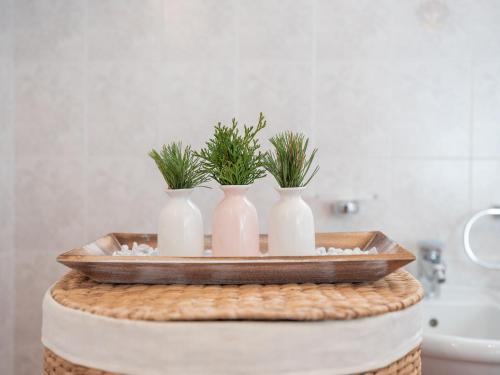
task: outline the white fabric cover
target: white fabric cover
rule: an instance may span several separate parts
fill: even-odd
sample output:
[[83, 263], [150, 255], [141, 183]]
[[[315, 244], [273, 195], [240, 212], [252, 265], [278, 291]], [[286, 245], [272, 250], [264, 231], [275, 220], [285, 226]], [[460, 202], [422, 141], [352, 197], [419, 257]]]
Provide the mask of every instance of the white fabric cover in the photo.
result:
[[151, 322], [109, 318], [61, 306], [47, 291], [43, 304], [43, 318], [42, 341], [45, 346], [61, 357], [76, 364], [117, 373], [148, 375], [164, 374], [203, 375], [218, 374], [306, 374], [311, 375], [356, 373], [384, 367], [403, 356], [420, 344], [422, 336], [421, 303], [400, 311], [372, 317], [345, 321], [291, 322], [235, 321], [191, 322]]

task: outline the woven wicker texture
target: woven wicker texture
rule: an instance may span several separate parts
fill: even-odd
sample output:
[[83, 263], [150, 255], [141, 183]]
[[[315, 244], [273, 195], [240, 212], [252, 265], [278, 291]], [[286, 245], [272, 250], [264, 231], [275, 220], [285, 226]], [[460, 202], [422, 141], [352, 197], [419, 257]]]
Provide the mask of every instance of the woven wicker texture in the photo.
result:
[[43, 375], [61, 375], [65, 374], [80, 375], [118, 375], [113, 373], [108, 372], [74, 364], [58, 356], [49, 349], [45, 348], [44, 353]]
[[[65, 374], [80, 375], [120, 375], [118, 374], [90, 368], [74, 364], [58, 356], [47, 348], [45, 348], [44, 357], [44, 375], [61, 375]], [[421, 375], [421, 348], [417, 347], [400, 359], [383, 368], [370, 371], [358, 375]]]
[[308, 284], [216, 286], [194, 285], [144, 285], [100, 284], [73, 270], [62, 278], [52, 289], [52, 296], [59, 303], [67, 307], [109, 317], [138, 320], [159, 321], [185, 320], [344, 320], [372, 316], [400, 310], [415, 304], [423, 297], [421, 286], [407, 271], [399, 270], [380, 280], [372, 283], [350, 284]]

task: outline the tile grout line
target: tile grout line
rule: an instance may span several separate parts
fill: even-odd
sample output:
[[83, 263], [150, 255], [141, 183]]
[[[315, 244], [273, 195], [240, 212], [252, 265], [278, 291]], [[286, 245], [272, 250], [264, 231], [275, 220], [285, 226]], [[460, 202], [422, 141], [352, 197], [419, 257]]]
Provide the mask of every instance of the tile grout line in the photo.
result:
[[[166, 33], [168, 32], [166, 19], [168, 14], [166, 1], [162, 2], [161, 10], [162, 14], [161, 19], [161, 44], [162, 48], [159, 61], [153, 61], [153, 64], [159, 64], [159, 66], [165, 65], [169, 65], [171, 62], [168, 57], [167, 51], [166, 44]], [[165, 99], [163, 95], [164, 94], [163, 87], [160, 88], [159, 100], [158, 102], [159, 108], [157, 108], [159, 119], [156, 126], [157, 144], [156, 142], [155, 147], [162, 147], [165, 141], [164, 137], [163, 139], [164, 134], [162, 131], [164, 117], [165, 113], [164, 102]], [[166, 85], [167, 80], [166, 76], [162, 70], [161, 77], [161, 82]]]
[[85, 242], [89, 241], [88, 236], [89, 232], [88, 227], [89, 217], [88, 219], [89, 208], [89, 196], [88, 192], [89, 188], [89, 183], [88, 179], [89, 171], [88, 134], [88, 81], [89, 71], [88, 60], [89, 62], [88, 53], [88, 1], [85, 1], [84, 12], [84, 40], [83, 63], [83, 83], [82, 88], [84, 97], [83, 98], [83, 149], [84, 147], [83, 166], [84, 192], [84, 197], [83, 202], [84, 206], [83, 211], [84, 217], [83, 219], [84, 231], [83, 231]]
[[[317, 0], [312, 0], [312, 8], [311, 43], [310, 70], [311, 74], [310, 81], [310, 123], [309, 128], [311, 140], [311, 145], [313, 149], [317, 146], [317, 126], [316, 122], [317, 116], [316, 112], [317, 108], [316, 98], [317, 60], [317, 9]], [[320, 189], [317, 184], [312, 184], [313, 187], [310, 192], [314, 194], [322, 194], [324, 191], [317, 191]], [[321, 154], [321, 150], [318, 150], [318, 154], [316, 157], [316, 163], [320, 163]]]
[[10, 73], [9, 86], [9, 101], [10, 107], [9, 120], [12, 133], [12, 143], [13, 143], [11, 164], [12, 172], [11, 178], [12, 200], [13, 198], [12, 208], [13, 226], [11, 235], [12, 237], [9, 257], [13, 264], [13, 270], [10, 277], [10, 287], [13, 298], [9, 311], [12, 324], [10, 330], [10, 355], [8, 368], [15, 372], [16, 334], [15, 336], [17, 316], [16, 315], [16, 260], [16, 246], [17, 228], [16, 224], [17, 218], [17, 206], [16, 181], [17, 177], [16, 136], [16, 124], [15, 120], [16, 102], [16, 91], [15, 56], [14, 17], [14, 2], [11, 0], [10, 5], [9, 44], [10, 53], [9, 66]]
[[317, 81], [316, 83], [317, 75], [317, 10], [317, 1], [313, 0], [312, 9], [312, 41], [311, 72], [311, 88], [310, 107], [311, 115], [310, 122], [312, 143], [316, 144], [317, 133], [316, 114], [316, 89]]
[[474, 119], [475, 115], [474, 106], [474, 89], [475, 85], [474, 72], [474, 64], [473, 59], [470, 59], [469, 64], [469, 82], [470, 86], [469, 91], [469, 99], [470, 101], [469, 106], [470, 110], [469, 117], [469, 147], [468, 170], [468, 190], [469, 210], [473, 210], [474, 182], [473, 184], [474, 160]]
[[238, 117], [240, 108], [239, 107], [239, 94], [240, 86], [239, 88], [240, 60], [240, 32], [239, 28], [241, 7], [240, 6], [240, 1], [236, 1], [235, 18], [235, 29], [236, 27], [235, 34], [234, 68], [233, 77], [234, 80], [233, 85], [234, 94], [233, 105], [233, 117]]

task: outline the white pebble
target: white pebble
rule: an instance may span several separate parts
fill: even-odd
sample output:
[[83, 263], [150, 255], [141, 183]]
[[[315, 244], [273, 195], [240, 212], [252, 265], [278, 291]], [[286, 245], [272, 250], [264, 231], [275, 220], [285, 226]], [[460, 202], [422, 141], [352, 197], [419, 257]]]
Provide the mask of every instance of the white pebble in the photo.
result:
[[159, 255], [157, 249], [153, 248], [146, 244], [138, 245], [135, 241], [130, 250], [127, 244], [121, 246], [120, 250], [114, 251], [112, 255], [117, 256], [155, 256]]
[[[133, 241], [132, 248], [125, 244], [121, 246], [120, 250], [114, 251], [112, 255], [117, 256], [158, 256], [159, 254], [158, 249], [153, 248], [146, 244], [139, 244]], [[344, 249], [332, 247], [327, 248], [323, 247], [315, 248], [314, 255], [353, 255], [368, 254], [372, 255], [374, 254], [378, 254], [377, 248], [373, 247], [368, 250], [362, 250], [358, 247], [351, 249]], [[208, 257], [214, 256], [211, 249], [207, 249], [203, 252], [203, 256]]]
[[314, 253], [317, 255], [359, 255], [378, 254], [377, 249], [374, 247], [368, 250], [362, 250], [361, 248], [357, 247], [353, 249], [344, 249], [332, 247], [327, 248], [323, 247], [318, 247], [320, 248], [316, 248]]

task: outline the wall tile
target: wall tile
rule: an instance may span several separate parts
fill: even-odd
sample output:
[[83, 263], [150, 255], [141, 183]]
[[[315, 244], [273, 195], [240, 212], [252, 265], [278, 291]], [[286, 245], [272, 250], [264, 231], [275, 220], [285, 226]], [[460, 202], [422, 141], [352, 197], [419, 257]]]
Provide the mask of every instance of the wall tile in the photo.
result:
[[[318, 161], [320, 170], [312, 182], [305, 195], [313, 198], [309, 200], [315, 214], [317, 231], [354, 231], [381, 230], [388, 233], [392, 219], [388, 207], [390, 200], [391, 159], [385, 159], [347, 156], [332, 156], [327, 149], [320, 149]], [[332, 212], [331, 204], [337, 200], [359, 200], [360, 213], [351, 215], [345, 215]]]
[[313, 1], [307, 0], [296, 1], [292, 0], [260, 0], [251, 2], [245, 1], [240, 1], [238, 29], [239, 41], [239, 56], [242, 61], [255, 60], [273, 60], [306, 62], [312, 60], [313, 32]]
[[26, 375], [41, 374], [43, 370], [43, 349], [42, 345], [39, 341], [33, 342], [21, 345], [22, 344], [17, 345], [15, 355], [15, 375]]
[[13, 374], [14, 334], [14, 300], [15, 292], [13, 280], [14, 276], [14, 259], [13, 255], [15, 250], [14, 245], [14, 193], [13, 189], [14, 185], [14, 162], [12, 158], [0, 161], [0, 271], [0, 333], [0, 374]]
[[167, 64], [163, 66], [165, 78], [162, 99], [162, 120], [159, 131], [161, 144], [173, 141], [182, 141], [190, 144], [196, 148], [202, 147], [213, 132], [213, 126], [218, 122], [229, 123], [235, 114], [234, 68], [230, 65], [206, 64]]
[[472, 166], [472, 206], [474, 210], [478, 210], [496, 206], [500, 207], [500, 160], [474, 160]]
[[499, 31], [498, 17], [500, 13], [498, 2], [491, 0], [479, 2], [472, 0], [452, 2], [441, 0], [409, 1], [385, 0], [379, 1], [319, 0], [317, 14], [317, 53], [319, 59], [381, 59], [392, 58], [397, 60], [450, 59], [464, 59], [499, 56], [500, 50], [496, 37]]
[[472, 54], [472, 43], [470, 23], [476, 21], [471, 20], [470, 13], [471, 9], [470, 1], [451, 2], [439, 0], [396, 2], [392, 8], [391, 28], [394, 32], [393, 55], [396, 59], [433, 59], [438, 58], [459, 59], [470, 58]]
[[15, 274], [16, 296], [15, 353], [16, 374], [30, 374], [41, 373], [42, 357], [41, 333], [42, 311], [42, 303], [43, 297], [48, 288], [62, 276], [68, 269], [54, 261], [55, 257], [45, 252], [27, 250], [16, 252], [16, 270]]
[[15, 0], [14, 4], [15, 18], [14, 16], [15, 53], [16, 59], [27, 60], [81, 60], [84, 56], [84, 31], [85, 1], [51, 0]]
[[159, 64], [147, 63], [143, 64], [131, 63], [93, 63], [89, 65], [88, 90], [87, 94], [88, 106], [87, 114], [88, 138], [88, 149], [89, 155], [97, 156], [112, 155], [140, 155], [145, 157], [150, 149], [155, 143], [158, 136], [158, 128], [161, 123], [161, 107], [165, 104], [162, 92], [164, 82], [162, 73], [163, 67]]
[[64, 250], [68, 250], [82, 244], [84, 237], [84, 217], [85, 205], [83, 171], [83, 162], [79, 159], [16, 158], [16, 248], [17, 252], [28, 251], [39, 251], [46, 255], [54, 256]]
[[15, 290], [13, 281], [14, 273], [14, 214], [15, 210], [14, 203], [14, 156], [12, 116], [13, 103], [12, 98], [12, 35], [11, 31], [12, 21], [12, 0], [0, 0], [0, 117], [0, 245], [0, 333], [0, 374], [14, 374], [14, 302]]
[[319, 61], [326, 59], [338, 61], [340, 59], [371, 59], [386, 58], [391, 52], [393, 44], [394, 31], [391, 27], [391, 20], [398, 3], [393, 0], [380, 0], [375, 2], [368, 0], [355, 1], [345, 0], [318, 0], [317, 5], [316, 27], [317, 39], [317, 54]]
[[397, 59], [433, 59], [437, 58], [462, 59], [474, 59], [486, 57], [500, 57], [500, 47], [496, 36], [500, 31], [498, 20], [500, 13], [500, 4], [494, 0], [479, 1], [469, 0], [460, 1], [430, 0], [424, 1], [417, 1], [395, 2], [392, 8], [391, 27], [394, 31], [394, 41], [393, 56]]
[[12, 157], [14, 150], [13, 142], [14, 142], [12, 118], [13, 107], [12, 94], [12, 64], [11, 60], [0, 58], [0, 82], [2, 83], [0, 86], [0, 156]]
[[265, 140], [279, 131], [288, 129], [303, 132], [307, 134], [312, 134], [311, 119], [311, 66], [306, 64], [241, 63], [238, 79], [238, 118], [243, 123], [250, 125], [256, 124], [260, 111], [266, 115], [268, 126], [262, 133], [261, 137], [262, 143], [266, 144]]
[[2, 333], [0, 336], [0, 374], [14, 374], [13, 368], [14, 318], [14, 298], [15, 298], [13, 281], [14, 273], [14, 260], [12, 256], [13, 252], [12, 246], [14, 241], [6, 241], [3, 237], [2, 244], [3, 249], [0, 249], [0, 284], [2, 287], [0, 291], [0, 332]]
[[423, 240], [440, 240], [446, 244], [451, 243], [455, 244], [454, 237], [461, 235], [461, 228], [464, 218], [469, 214], [469, 205], [468, 201], [469, 191], [469, 182], [468, 161], [428, 160], [409, 160], [394, 160], [392, 172], [392, 201], [389, 206], [392, 219], [390, 225], [392, 236], [410, 249], [417, 249], [417, 242]]
[[500, 105], [500, 60], [482, 61], [474, 65], [473, 114], [473, 156], [478, 157], [500, 157], [500, 113], [498, 109]]
[[164, 26], [163, 19], [163, 4], [161, 0], [89, 0], [88, 5], [88, 20], [87, 24], [88, 46], [88, 55], [90, 60], [159, 60], [162, 56], [162, 44], [163, 38], [162, 34]]
[[14, 161], [11, 155], [11, 159], [5, 159], [0, 162], [0, 272], [0, 333], [0, 374], [13, 374], [14, 340], [14, 325], [15, 289], [13, 280], [15, 274], [14, 270], [15, 266], [14, 255], [15, 251], [14, 234], [15, 229], [14, 168]]
[[13, 5], [12, 0], [0, 0], [0, 9], [2, 10], [0, 13], [0, 59], [8, 58], [12, 58], [12, 51], [13, 41], [11, 29], [12, 29], [13, 9]]
[[87, 188], [88, 200], [88, 240], [94, 240], [109, 232], [138, 232], [147, 233], [156, 232], [157, 219], [161, 209], [166, 201], [165, 184], [153, 161], [145, 157], [100, 158], [94, 157], [89, 158], [88, 184]]
[[0, 254], [8, 254], [13, 251], [15, 223], [14, 220], [15, 211], [14, 200], [14, 160], [12, 158], [0, 161], [0, 242], [2, 245], [0, 248]]
[[430, 157], [468, 157], [470, 153], [470, 112], [471, 104], [470, 70], [468, 65], [453, 61], [446, 62], [426, 62], [404, 63], [393, 66], [395, 72], [393, 94], [396, 100], [390, 107], [393, 113], [393, 151], [395, 156]]
[[0, 374], [13, 374], [13, 368], [14, 312], [14, 296], [15, 296], [13, 279], [14, 275], [14, 259], [13, 255], [15, 250], [14, 243], [14, 193], [13, 189], [14, 183], [14, 165], [13, 158], [9, 160], [2, 160], [0, 163], [0, 267], [0, 332]]
[[236, 36], [235, 30], [236, 8], [236, 2], [229, 0], [164, 0], [164, 31], [165, 38], [164, 49], [164, 56], [169, 61], [220, 61], [229, 62], [234, 61], [236, 48], [235, 40]]
[[279, 194], [275, 190], [277, 184], [275, 180], [272, 176], [268, 175], [268, 176], [255, 182], [248, 192], [248, 198], [255, 206], [258, 212], [260, 231], [262, 233], [268, 233], [268, 224], [269, 214], [272, 207], [279, 199]]
[[468, 30], [468, 34], [471, 40], [472, 51], [474, 60], [485, 58], [500, 58], [500, 45], [497, 37], [500, 33], [500, 3], [496, 0], [487, 0], [479, 1], [469, 0], [464, 2], [466, 5], [462, 14], [462, 19], [467, 22]]
[[484, 287], [493, 289], [497, 289], [500, 284], [500, 278], [498, 272], [499, 271], [486, 269], [473, 263], [463, 255], [463, 257], [459, 259], [453, 258], [447, 260], [447, 267], [446, 284], [451, 286], [456, 285], [471, 287]]
[[315, 129], [317, 142], [320, 149], [331, 150], [333, 155], [350, 155], [391, 156], [391, 110], [393, 99], [391, 90], [392, 78], [390, 67], [386, 64], [373, 62], [369, 63], [351, 62], [323, 62], [318, 64], [316, 83], [316, 125]]
[[15, 99], [16, 151], [16, 156], [60, 156], [79, 155], [83, 154], [84, 100], [83, 81], [84, 77], [82, 65], [68, 64], [25, 63], [16, 63]]

